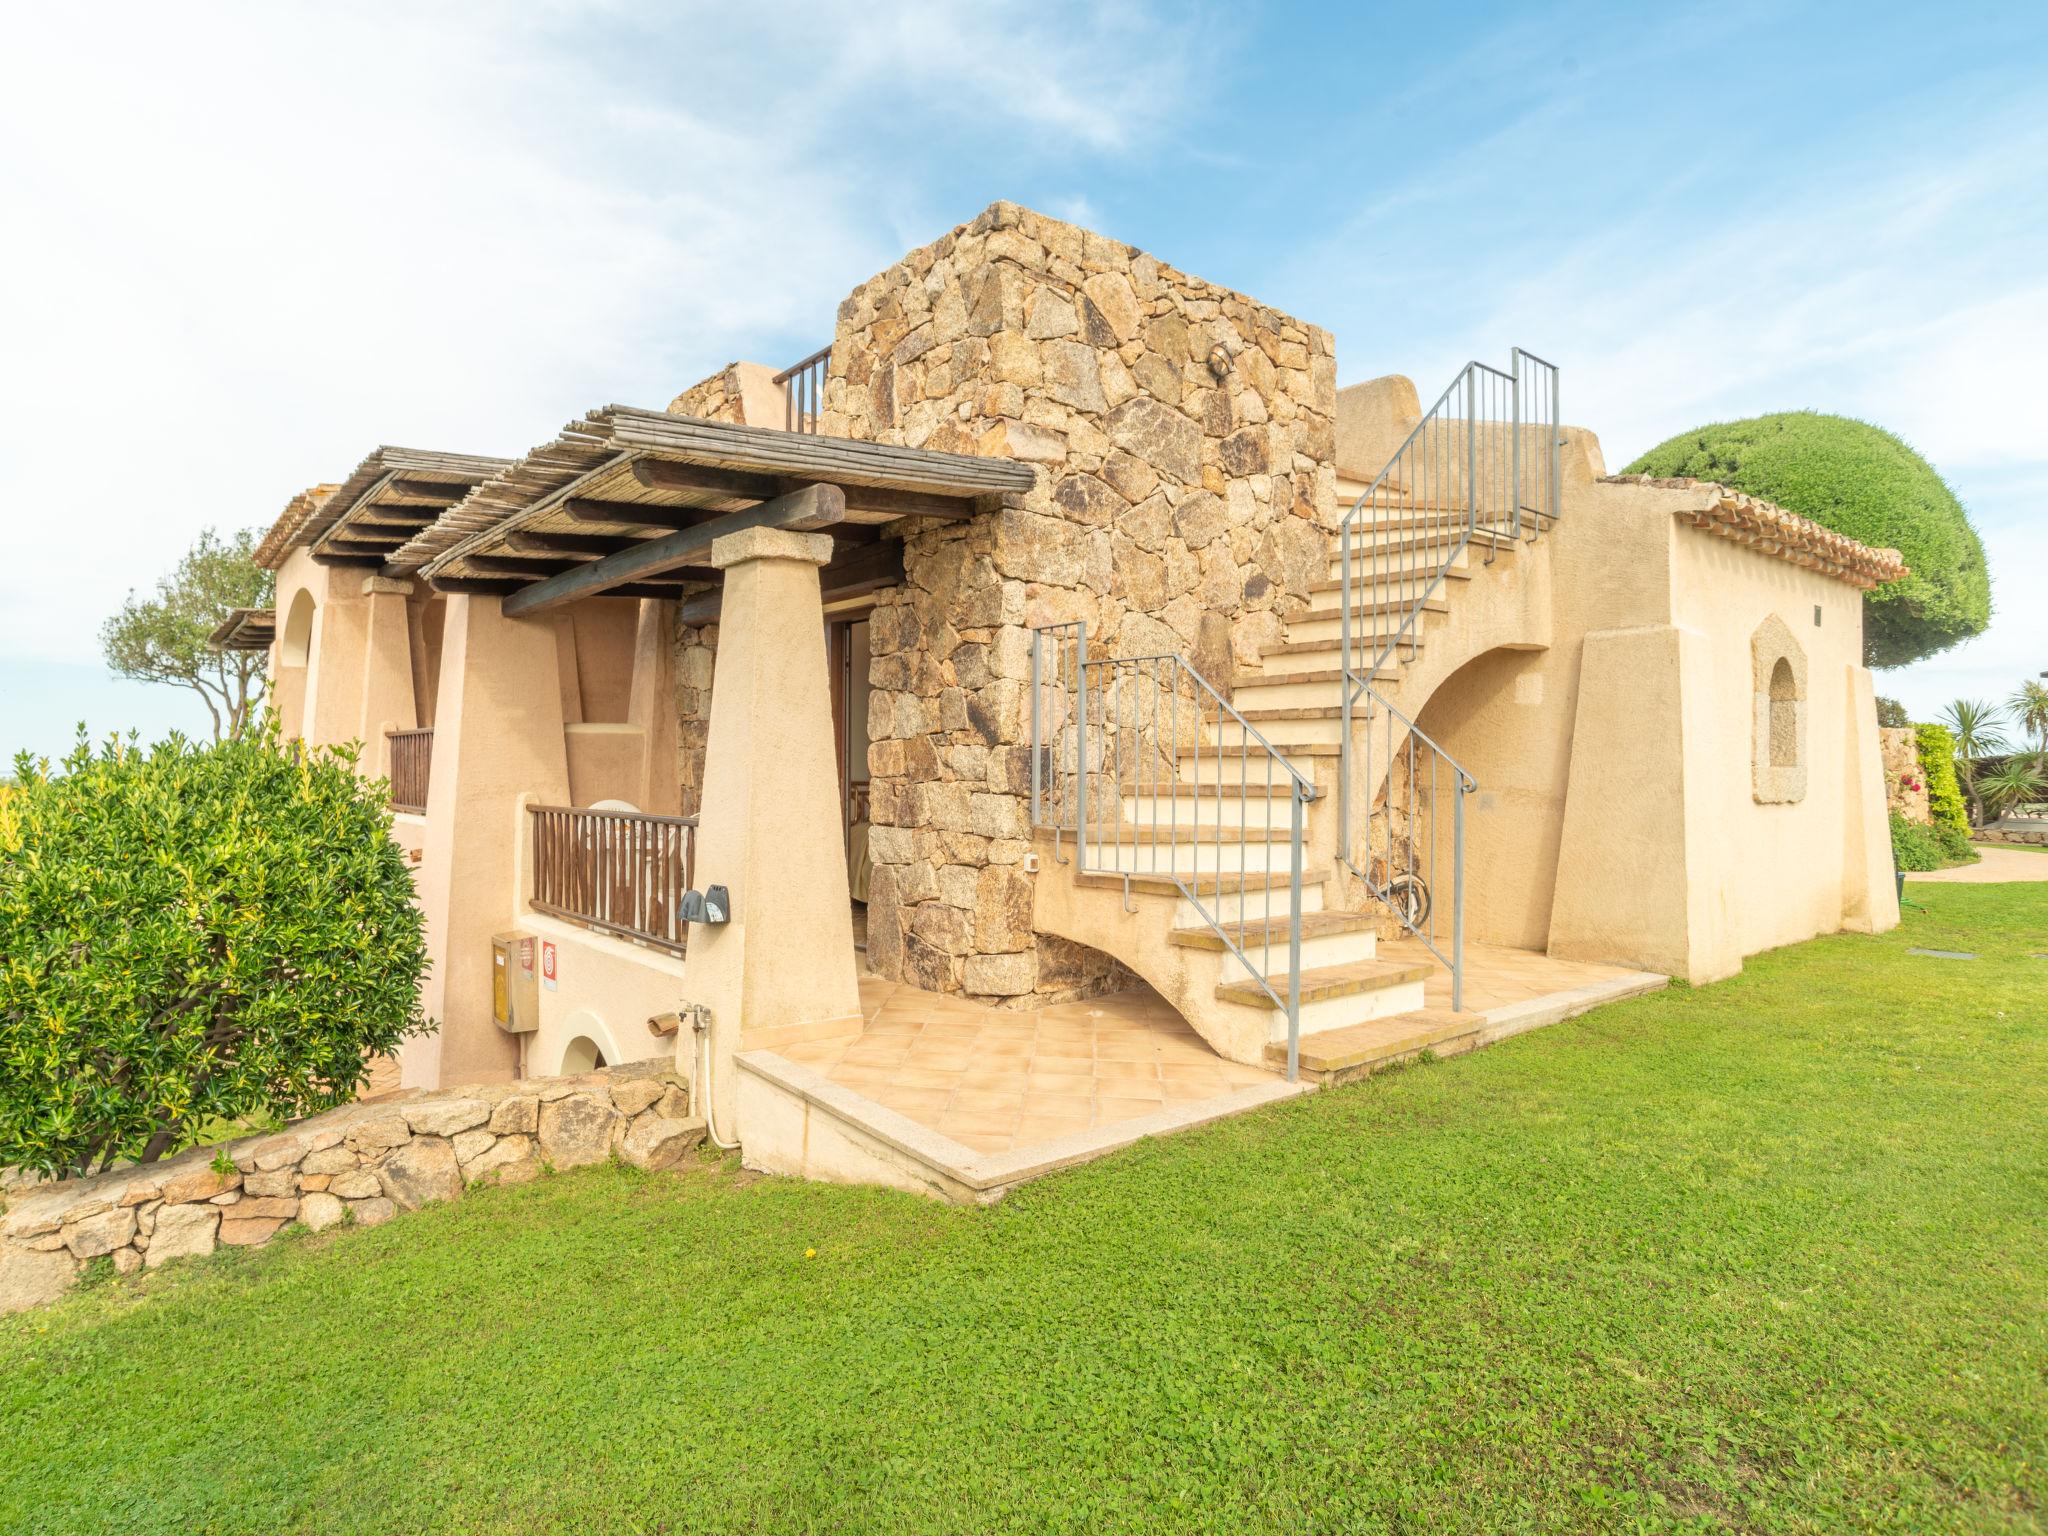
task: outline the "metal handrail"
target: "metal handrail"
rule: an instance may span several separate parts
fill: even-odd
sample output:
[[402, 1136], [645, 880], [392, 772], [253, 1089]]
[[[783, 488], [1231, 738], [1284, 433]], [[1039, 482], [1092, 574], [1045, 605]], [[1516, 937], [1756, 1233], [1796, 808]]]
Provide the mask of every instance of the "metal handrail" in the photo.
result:
[[786, 408], [786, 430], [815, 435], [820, 431], [821, 404], [832, 347], [828, 345], [774, 376], [772, 382], [784, 389]]
[[[1034, 826], [1052, 830], [1056, 863], [1062, 836], [1072, 831], [1076, 873], [1121, 876], [1127, 888], [1135, 875], [1167, 879], [1287, 1020], [1289, 1080], [1298, 1079], [1305, 807], [1318, 797], [1316, 787], [1180, 653], [1160, 653], [1111, 659], [1090, 657], [1084, 620], [1033, 629], [1031, 811]], [[1288, 802], [1286, 904], [1275, 915], [1272, 805], [1283, 794]], [[1276, 986], [1275, 930], [1285, 920], [1286, 972]], [[1254, 788], [1266, 807], [1256, 824], [1251, 810]], [[1254, 846], [1265, 847], [1260, 869], [1252, 869]], [[1248, 940], [1255, 925], [1262, 936], [1255, 945]]]
[[[1374, 705], [1392, 708], [1373, 686], [1393, 661], [1415, 659], [1427, 608], [1476, 539], [1484, 539], [1485, 563], [1491, 566], [1502, 547], [1536, 538], [1561, 512], [1561, 453], [1557, 366], [1517, 346], [1507, 372], [1475, 360], [1467, 363], [1429, 408], [1340, 523], [1340, 746], [1338, 848], [1342, 862], [1374, 888], [1373, 877], [1356, 861], [1353, 817], [1355, 708], [1364, 699], [1370, 732]], [[1362, 665], [1353, 630], [1360, 582], [1371, 599], [1369, 660]], [[1453, 870], [1454, 908], [1463, 915], [1462, 804], [1467, 787], [1457, 793], [1460, 836]], [[1368, 849], [1374, 808], [1390, 804], [1369, 762], [1362, 784], [1368, 799]], [[1542, 433], [1539, 455], [1525, 456], [1525, 439], [1532, 428]], [[1454, 1008], [1462, 994], [1462, 960], [1452, 964]], [[1362, 537], [1363, 578], [1353, 543]], [[1408, 722], [1410, 734], [1442, 753]], [[1416, 852], [1411, 842], [1405, 851], [1411, 866]], [[1430, 936], [1418, 933], [1440, 955]]]
[[[1464, 961], [1464, 889], [1465, 799], [1478, 788], [1477, 778], [1381, 694], [1367, 690], [1375, 711], [1369, 713], [1364, 734], [1365, 778], [1385, 786], [1368, 817], [1366, 844], [1369, 851], [1364, 868], [1351, 864], [1371, 895], [1448, 968], [1452, 981], [1452, 1011], [1461, 1011]], [[1434, 893], [1442, 888], [1438, 811], [1448, 770], [1453, 822], [1450, 867], [1452, 902], [1448, 953], [1444, 947]], [[1383, 774], [1375, 771], [1375, 733], [1383, 734]], [[1426, 810], [1427, 826], [1417, 827]]]

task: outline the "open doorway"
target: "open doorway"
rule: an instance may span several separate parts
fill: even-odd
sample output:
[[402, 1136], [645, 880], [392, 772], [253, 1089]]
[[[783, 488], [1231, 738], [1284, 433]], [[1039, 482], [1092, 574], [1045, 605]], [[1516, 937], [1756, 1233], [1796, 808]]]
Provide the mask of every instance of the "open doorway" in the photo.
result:
[[869, 649], [869, 608], [829, 617], [826, 621], [827, 656], [831, 682], [839, 799], [857, 949], [865, 949], [869, 874], [870, 790], [868, 757]]

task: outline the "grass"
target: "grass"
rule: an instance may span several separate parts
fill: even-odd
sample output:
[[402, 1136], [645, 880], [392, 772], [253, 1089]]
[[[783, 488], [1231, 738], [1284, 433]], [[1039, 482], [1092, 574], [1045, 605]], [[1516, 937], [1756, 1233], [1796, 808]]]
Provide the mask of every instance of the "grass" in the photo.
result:
[[[330, 1233], [93, 1288], [49, 1310], [0, 1322], [0, 1530], [58, 1532], [1913, 1531], [2039, 1531], [2048, 1505], [2048, 1008], [2048, 885], [1922, 886], [1923, 911], [1886, 937], [1840, 936], [1754, 958], [1739, 980], [1624, 1003], [1468, 1057], [1406, 1070], [1126, 1153], [1032, 1186], [993, 1210], [958, 1210], [884, 1192], [759, 1179], [713, 1163], [670, 1177], [603, 1168], [474, 1196], [376, 1229]], [[1907, 945], [1978, 952], [1968, 963], [1907, 956]]]

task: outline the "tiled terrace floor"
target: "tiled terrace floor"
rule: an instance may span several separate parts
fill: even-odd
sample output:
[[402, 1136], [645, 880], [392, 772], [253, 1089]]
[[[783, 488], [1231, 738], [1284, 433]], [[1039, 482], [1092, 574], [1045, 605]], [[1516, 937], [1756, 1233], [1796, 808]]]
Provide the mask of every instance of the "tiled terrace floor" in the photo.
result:
[[[1467, 942], [1462, 1006], [1466, 1012], [1482, 1012], [1588, 986], [1640, 976], [1640, 972], [1619, 967], [1556, 959], [1539, 952]], [[1381, 940], [1377, 951], [1383, 959], [1434, 963], [1434, 959], [1418, 939]], [[1449, 971], [1439, 964], [1425, 983], [1425, 1006], [1434, 1009], [1451, 1008], [1451, 979]]]
[[1274, 1073], [1229, 1062], [1218, 1056], [1149, 988], [1030, 1011], [997, 1010], [864, 975], [860, 984], [866, 1027], [860, 1038], [783, 1047], [778, 1053], [981, 1154], [1003, 1153], [1278, 1079]]

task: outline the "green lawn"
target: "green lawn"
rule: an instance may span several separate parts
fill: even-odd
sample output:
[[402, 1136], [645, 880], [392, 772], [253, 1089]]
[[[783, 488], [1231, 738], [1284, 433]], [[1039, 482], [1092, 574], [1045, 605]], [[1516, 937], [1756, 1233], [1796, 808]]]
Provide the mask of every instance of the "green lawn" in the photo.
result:
[[[1907, 927], [1883, 938], [1842, 936], [1756, 958], [1739, 981], [1636, 1000], [1456, 1061], [1421, 1066], [1107, 1159], [975, 1212], [885, 1193], [758, 1179], [712, 1163], [676, 1177], [604, 1168], [474, 1197], [373, 1230], [336, 1232], [87, 1291], [56, 1308], [0, 1322], [0, 1530], [30, 1532], [717, 1532], [1786, 1530], [2036, 1531], [2048, 1507], [2048, 885], [1918, 886]], [[1976, 962], [1908, 957], [1907, 945], [1979, 951]]]

